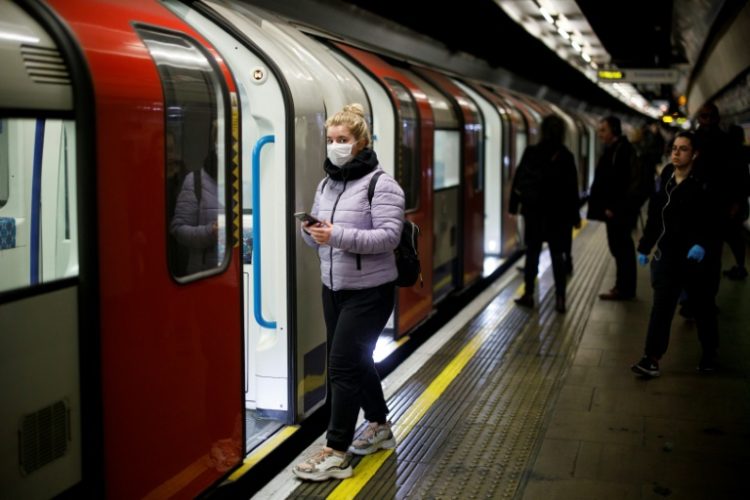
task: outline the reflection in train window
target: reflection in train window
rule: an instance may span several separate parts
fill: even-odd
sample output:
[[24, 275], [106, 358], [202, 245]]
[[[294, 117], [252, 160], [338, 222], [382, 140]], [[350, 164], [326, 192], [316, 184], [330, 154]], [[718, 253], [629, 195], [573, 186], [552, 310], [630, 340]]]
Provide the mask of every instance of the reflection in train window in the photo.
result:
[[182, 35], [140, 28], [138, 31], [156, 63], [161, 79], [165, 100], [165, 142], [167, 241], [168, 262], [171, 273], [178, 278], [192, 275], [218, 272], [228, 260], [226, 249], [226, 151], [225, 92], [210, 59], [195, 42]]
[[75, 129], [73, 122], [65, 120], [22, 118], [0, 120], [0, 292], [77, 276], [79, 268], [78, 259]]
[[418, 118], [417, 107], [411, 94], [403, 85], [393, 79], [385, 79], [399, 101], [400, 115], [399, 125], [397, 129], [397, 142], [399, 146], [397, 150], [396, 165], [394, 166], [395, 176], [405, 193], [405, 207], [407, 211], [417, 209], [419, 202], [420, 180], [418, 149]]
[[460, 132], [457, 130], [435, 130], [434, 159], [434, 189], [437, 190], [459, 185], [460, 179]]

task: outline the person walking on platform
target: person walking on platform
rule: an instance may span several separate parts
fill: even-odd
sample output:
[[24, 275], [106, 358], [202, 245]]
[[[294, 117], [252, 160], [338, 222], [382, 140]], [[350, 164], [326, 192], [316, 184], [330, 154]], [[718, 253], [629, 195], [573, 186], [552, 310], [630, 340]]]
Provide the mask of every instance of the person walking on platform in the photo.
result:
[[712, 270], [705, 264], [706, 246], [715, 238], [707, 189], [705, 185], [694, 173], [693, 163], [699, 154], [695, 148], [695, 136], [688, 132], [680, 132], [675, 139], [672, 148], [671, 164], [666, 166], [661, 173], [660, 188], [651, 198], [646, 226], [638, 247], [638, 263], [644, 266], [648, 264], [650, 251], [656, 247], [651, 264], [651, 280], [653, 291], [653, 302], [650, 315], [643, 358], [631, 367], [634, 373], [648, 377], [660, 376], [659, 361], [667, 350], [672, 321], [680, 294], [683, 289], [687, 290], [693, 307], [702, 353], [698, 367], [699, 371], [711, 371], [715, 368], [718, 333], [716, 314], [712, 291], [707, 285], [707, 276]]
[[[373, 358], [375, 345], [393, 310], [397, 272], [394, 251], [400, 240], [404, 216], [405, 196], [399, 184], [381, 169], [377, 156], [371, 147], [371, 137], [361, 104], [349, 104], [326, 121], [327, 155], [324, 165], [327, 176], [318, 184], [311, 213], [319, 222], [303, 223], [300, 231], [305, 242], [317, 250], [321, 265], [323, 311], [327, 330], [331, 414], [326, 437], [327, 445], [320, 452], [293, 468], [293, 473], [300, 478], [310, 480], [341, 479], [352, 475], [351, 454], [364, 455], [395, 446], [395, 438], [386, 417], [388, 410]], [[360, 406], [369, 424], [361, 438], [352, 442]], [[376, 172], [380, 172], [371, 201], [367, 199], [370, 181]]]
[[561, 313], [566, 312], [566, 279], [567, 271], [564, 254], [570, 251], [566, 241], [570, 236], [571, 226], [580, 227], [579, 200], [577, 184], [577, 173], [573, 155], [563, 144], [565, 129], [564, 121], [556, 115], [548, 115], [541, 123], [541, 139], [538, 145], [529, 146], [525, 151], [514, 178], [509, 204], [510, 213], [516, 215], [520, 211], [524, 218], [525, 230], [526, 260], [524, 270], [525, 293], [514, 301], [523, 307], [534, 307], [533, 295], [542, 243], [547, 240], [549, 246], [556, 291], [556, 310]]
[[732, 186], [735, 199], [729, 207], [729, 218], [724, 233], [724, 239], [727, 243], [735, 259], [736, 265], [722, 272], [724, 276], [732, 280], [744, 280], [748, 274], [745, 264], [745, 243], [743, 235], [744, 229], [744, 223], [750, 215], [750, 206], [747, 201], [750, 194], [750, 146], [745, 145], [744, 129], [738, 125], [731, 125], [728, 130], [728, 134], [731, 143], [735, 149], [734, 155], [736, 159], [736, 164], [734, 168], [736, 181]]
[[612, 115], [601, 120], [598, 126], [598, 136], [604, 145], [605, 149], [597, 165], [589, 199], [588, 219], [605, 221], [609, 250], [615, 260], [616, 268], [616, 279], [615, 286], [607, 292], [599, 295], [601, 300], [627, 300], [635, 297], [636, 285], [636, 268], [635, 245], [631, 234], [636, 224], [641, 202], [638, 191], [637, 181], [640, 175], [635, 149], [622, 134], [621, 121]]

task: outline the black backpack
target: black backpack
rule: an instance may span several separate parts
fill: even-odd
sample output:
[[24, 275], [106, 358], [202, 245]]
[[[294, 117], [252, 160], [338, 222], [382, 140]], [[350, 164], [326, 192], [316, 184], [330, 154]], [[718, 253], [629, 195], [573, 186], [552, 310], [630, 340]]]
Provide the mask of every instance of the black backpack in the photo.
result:
[[[395, 284], [400, 287], [410, 287], [416, 284], [418, 278], [422, 288], [423, 286], [421, 271], [421, 266], [418, 253], [418, 239], [420, 232], [418, 225], [406, 219], [404, 219], [400, 241], [394, 252], [398, 271], [398, 277]], [[384, 172], [381, 170], [375, 173], [371, 178], [368, 189], [368, 200], [371, 206], [376, 184], [378, 179]]]

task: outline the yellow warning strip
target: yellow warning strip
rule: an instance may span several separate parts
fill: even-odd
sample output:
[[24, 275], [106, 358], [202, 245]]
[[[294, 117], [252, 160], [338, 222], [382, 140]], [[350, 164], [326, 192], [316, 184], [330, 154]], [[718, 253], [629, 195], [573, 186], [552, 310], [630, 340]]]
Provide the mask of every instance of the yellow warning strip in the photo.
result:
[[177, 474], [144, 496], [142, 500], [155, 500], [169, 498], [175, 496], [184, 488], [208, 469], [209, 457], [204, 455]]
[[[449, 385], [460, 373], [492, 332], [492, 328], [483, 328], [458, 354], [433, 381], [422, 394], [392, 428], [397, 443], [403, 441], [417, 423], [438, 399]], [[363, 457], [357, 466], [356, 473], [350, 478], [341, 481], [339, 485], [328, 495], [327, 499], [338, 500], [349, 500], [355, 497], [376, 473], [385, 461], [393, 454], [394, 450], [391, 449]], [[586, 227], [587, 221], [583, 220], [580, 228], [573, 231], [573, 239]], [[518, 291], [522, 289], [523, 285], [520, 285]]]
[[[398, 423], [393, 426], [393, 432], [398, 443], [403, 441], [417, 423], [437, 400], [456, 376], [460, 373], [492, 332], [492, 328], [484, 328], [470, 340], [467, 344], [433, 381], [422, 394], [399, 419]], [[392, 454], [395, 450], [391, 449], [371, 455], [365, 456], [357, 466], [355, 475], [348, 479], [342, 481], [331, 493], [327, 498], [347, 500], [354, 498], [374, 475], [382, 465]]]
[[301, 428], [298, 424], [293, 426], [285, 426], [251, 453], [244, 459], [243, 464], [228, 477], [227, 481], [231, 482], [235, 481], [245, 474], [261, 460], [264, 458], [279, 445], [297, 431]]

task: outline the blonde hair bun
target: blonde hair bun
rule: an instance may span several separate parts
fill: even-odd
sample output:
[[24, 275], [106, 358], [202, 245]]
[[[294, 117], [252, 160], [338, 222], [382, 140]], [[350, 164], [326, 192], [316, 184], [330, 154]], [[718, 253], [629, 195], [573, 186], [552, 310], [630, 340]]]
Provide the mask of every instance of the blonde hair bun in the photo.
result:
[[372, 143], [370, 131], [365, 118], [365, 110], [363, 105], [359, 103], [351, 103], [344, 106], [342, 110], [329, 117], [325, 123], [326, 128], [342, 125], [346, 127], [352, 134], [357, 142], [361, 142], [364, 147], [369, 147]]

